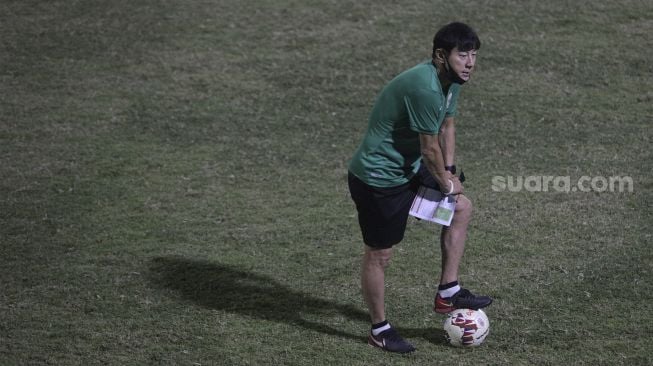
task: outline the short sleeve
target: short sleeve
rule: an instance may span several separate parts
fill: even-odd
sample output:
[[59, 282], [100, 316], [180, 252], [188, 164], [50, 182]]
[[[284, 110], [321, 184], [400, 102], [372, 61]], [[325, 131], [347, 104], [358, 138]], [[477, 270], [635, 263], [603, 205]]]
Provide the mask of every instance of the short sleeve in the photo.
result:
[[404, 96], [404, 102], [407, 112], [411, 130], [419, 133], [430, 134], [438, 134], [442, 118], [439, 118], [443, 111], [443, 99], [441, 94], [428, 90], [416, 90]]

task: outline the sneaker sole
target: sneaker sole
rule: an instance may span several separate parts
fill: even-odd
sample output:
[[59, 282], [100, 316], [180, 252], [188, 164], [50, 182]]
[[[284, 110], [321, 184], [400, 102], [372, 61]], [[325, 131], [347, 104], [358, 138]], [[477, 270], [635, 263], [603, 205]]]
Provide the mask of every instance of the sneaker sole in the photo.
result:
[[[441, 314], [446, 314], [461, 308], [457, 308], [452, 305], [451, 305], [444, 307], [438, 307], [436, 303], [433, 309], [434, 312]], [[471, 307], [466, 307], [473, 310], [477, 310], [485, 308], [491, 305], [492, 304], [492, 300], [491, 300], [486, 304], [481, 305], [483, 306]]]
[[372, 340], [371, 336], [368, 336], [368, 338], [367, 342], [369, 346], [374, 348], [381, 349], [382, 351], [394, 353], [405, 354], [410, 353], [415, 351], [417, 349], [413, 348], [412, 350], [402, 351], [404, 352], [396, 351], [391, 351], [387, 349], [382, 346], [377, 344], [376, 342]]
[[433, 311], [439, 314], [446, 314], [451, 312], [455, 310], [457, 310], [453, 307], [439, 308], [435, 307], [434, 306]]

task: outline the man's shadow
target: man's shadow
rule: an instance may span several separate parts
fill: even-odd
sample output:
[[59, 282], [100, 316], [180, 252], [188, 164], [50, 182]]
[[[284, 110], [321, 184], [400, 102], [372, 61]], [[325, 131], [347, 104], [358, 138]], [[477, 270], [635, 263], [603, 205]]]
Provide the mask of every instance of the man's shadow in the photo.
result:
[[[273, 278], [249, 272], [229, 266], [209, 261], [190, 259], [174, 256], [154, 258], [150, 263], [150, 279], [157, 286], [175, 291], [184, 298], [206, 308], [220, 310], [257, 318], [300, 326], [309, 330], [366, 343], [366, 334], [351, 334], [332, 327], [325, 323], [305, 319], [305, 315], [318, 320], [322, 313], [326, 319], [337, 313], [355, 321], [361, 322], [361, 328], [366, 329], [370, 326], [368, 314], [356, 307], [317, 297], [291, 289], [277, 282]], [[442, 329], [409, 329], [400, 327], [399, 331], [407, 337], [421, 337], [432, 343], [442, 344], [444, 340]]]
[[213, 262], [175, 257], [157, 257], [150, 262], [150, 278], [156, 285], [173, 290], [184, 298], [204, 307], [245, 315], [251, 317], [297, 325], [318, 332], [359, 341], [366, 340], [361, 334], [354, 335], [334, 328], [324, 323], [307, 320], [304, 316], [316, 319], [322, 313], [326, 318], [338, 313], [348, 318], [365, 324], [369, 321], [367, 314], [356, 307], [316, 297], [290, 289], [269, 277], [244, 271], [233, 267]]

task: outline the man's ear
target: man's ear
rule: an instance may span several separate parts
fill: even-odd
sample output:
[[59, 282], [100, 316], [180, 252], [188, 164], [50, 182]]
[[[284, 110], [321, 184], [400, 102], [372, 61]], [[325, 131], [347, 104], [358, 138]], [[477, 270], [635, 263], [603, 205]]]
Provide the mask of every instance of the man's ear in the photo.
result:
[[434, 55], [434, 60], [435, 62], [444, 64], [445, 63], [446, 55], [446, 51], [442, 48], [437, 48]]

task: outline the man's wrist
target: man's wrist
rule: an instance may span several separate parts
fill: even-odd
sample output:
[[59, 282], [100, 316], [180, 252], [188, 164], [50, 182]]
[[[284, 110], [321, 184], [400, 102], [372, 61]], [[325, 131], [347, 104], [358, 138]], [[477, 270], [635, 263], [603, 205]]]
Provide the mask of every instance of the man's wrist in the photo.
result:
[[456, 165], [449, 165], [445, 166], [445, 171], [449, 171], [450, 173], [455, 174], [456, 172]]
[[451, 195], [454, 191], [454, 184], [452, 180], [450, 179], [448, 179], [448, 181], [449, 187], [447, 192], [442, 192], [446, 195]]

